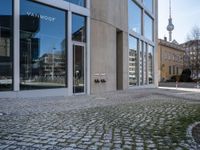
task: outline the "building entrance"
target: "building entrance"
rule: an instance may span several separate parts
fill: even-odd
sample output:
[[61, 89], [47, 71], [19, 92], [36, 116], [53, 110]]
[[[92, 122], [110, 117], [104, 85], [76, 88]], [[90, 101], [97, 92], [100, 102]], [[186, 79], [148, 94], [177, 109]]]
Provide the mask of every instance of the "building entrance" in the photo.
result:
[[73, 46], [73, 92], [74, 94], [85, 93], [85, 82], [86, 84], [85, 79], [85, 45], [81, 43], [74, 43]]

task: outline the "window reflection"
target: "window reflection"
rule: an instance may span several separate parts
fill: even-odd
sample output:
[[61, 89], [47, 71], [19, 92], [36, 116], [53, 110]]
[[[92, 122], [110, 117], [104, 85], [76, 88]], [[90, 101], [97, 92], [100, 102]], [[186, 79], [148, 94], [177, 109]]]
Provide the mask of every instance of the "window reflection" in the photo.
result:
[[153, 19], [146, 14], [144, 16], [144, 36], [150, 40], [153, 41]]
[[138, 58], [137, 47], [137, 39], [131, 36], [129, 36], [129, 84], [130, 86], [137, 85], [138, 78], [137, 75], [138, 77], [137, 72], [137, 63], [138, 59], [136, 58]]
[[144, 68], [143, 73], [143, 84], [146, 85], [147, 83], [147, 45], [148, 44], [144, 43], [143, 56], [143, 70]]
[[153, 84], [153, 62], [154, 54], [153, 47], [149, 45], [148, 46], [148, 74], [149, 84]]
[[75, 45], [73, 47], [73, 93], [83, 93], [85, 90], [85, 82], [84, 78], [85, 76], [84, 71], [85, 69], [84, 65], [85, 67], [84, 60], [85, 62], [84, 57], [84, 48], [83, 46]]
[[145, 7], [149, 10], [151, 11], [149, 12], [153, 12], [153, 0], [143, 0]]
[[65, 87], [66, 85], [66, 41], [65, 35], [66, 29], [66, 22], [65, 18], [66, 18], [65, 12], [60, 10], [49, 7], [39, 4], [31, 2], [27, 0], [21, 0], [20, 23], [20, 89], [39, 89], [50, 88]]
[[12, 26], [12, 0], [7, 0], [5, 1], [0, 1], [0, 91], [12, 90], [12, 82], [13, 84], [12, 77], [13, 79], [12, 64], [13, 61], [12, 56], [12, 39], [13, 35]]
[[144, 42], [140, 41], [140, 51], [139, 51], [140, 53], [139, 66], [140, 81], [140, 85], [144, 84], [143, 83], [143, 43]]
[[72, 3], [73, 3], [77, 5], [85, 7], [86, 5], [86, 0], [64, 0]]
[[133, 0], [128, 0], [128, 8], [129, 6], [128, 10], [128, 14], [129, 18], [128, 16], [129, 24], [129, 30], [136, 32], [140, 34], [141, 34], [141, 19], [142, 11], [140, 7], [133, 2]]
[[72, 39], [73, 41], [86, 42], [86, 20], [84, 16], [80, 16], [80, 15], [73, 14], [72, 17]]

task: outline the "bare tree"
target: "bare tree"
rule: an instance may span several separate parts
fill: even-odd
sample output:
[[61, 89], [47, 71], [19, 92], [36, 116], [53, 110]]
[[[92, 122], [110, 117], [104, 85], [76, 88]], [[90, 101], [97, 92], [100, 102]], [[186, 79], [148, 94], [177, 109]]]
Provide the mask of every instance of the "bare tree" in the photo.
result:
[[187, 36], [187, 39], [188, 41], [193, 40], [200, 40], [200, 27], [196, 26], [194, 26], [191, 31]]
[[199, 79], [200, 65], [200, 55], [199, 57], [200, 53], [200, 27], [196, 26], [194, 26], [191, 31], [187, 36], [187, 40], [190, 41], [189, 45], [186, 47], [190, 47], [189, 53], [188, 55], [190, 60], [189, 64], [190, 62], [189, 66], [192, 72], [196, 74], [197, 80]]

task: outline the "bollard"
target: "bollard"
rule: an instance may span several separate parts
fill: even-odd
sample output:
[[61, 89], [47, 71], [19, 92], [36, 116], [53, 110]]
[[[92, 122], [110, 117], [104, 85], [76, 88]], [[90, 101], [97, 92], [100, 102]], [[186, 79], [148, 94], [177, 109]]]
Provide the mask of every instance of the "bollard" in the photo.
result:
[[197, 89], [199, 89], [199, 82], [197, 82]]
[[176, 88], [178, 88], [178, 81], [176, 81]]

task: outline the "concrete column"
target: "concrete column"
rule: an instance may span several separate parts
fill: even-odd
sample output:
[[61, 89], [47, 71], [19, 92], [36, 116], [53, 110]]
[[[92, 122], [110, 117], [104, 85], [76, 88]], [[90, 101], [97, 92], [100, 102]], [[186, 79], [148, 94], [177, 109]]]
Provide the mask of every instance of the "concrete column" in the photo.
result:
[[14, 82], [13, 81], [14, 87], [13, 85], [14, 91], [19, 91], [20, 89], [20, 44], [19, 46], [20, 40], [20, 33], [19, 35], [20, 27], [20, 0], [15, 0], [13, 1], [14, 3], [14, 14], [13, 12], [14, 16], [14, 30], [13, 34], [14, 32], [13, 39], [14, 39], [13, 42], [13, 54], [14, 58], [13, 63]]
[[157, 54], [158, 52], [158, 39], [157, 41], [158, 37], [158, 0], [153, 1], [155, 2], [154, 9], [155, 16], [154, 29], [154, 40], [155, 44], [154, 51], [154, 83], [157, 88], [158, 86], [159, 79], [160, 73], [159, 75], [159, 70], [158, 66], [159, 68], [158, 61], [159, 63], [158, 58], [159, 58]]
[[[90, 40], [91, 40], [90, 37], [91, 30], [90, 27], [91, 29], [90, 23], [91, 25], [90, 16], [88, 16], [87, 19], [87, 24], [86, 22], [87, 26], [86, 24], [87, 28], [86, 30], [87, 32], [87, 36], [86, 40], [87, 39], [86, 47], [85, 51], [86, 49], [86, 59], [87, 63], [86, 65], [87, 67], [86, 72], [87, 72], [86, 74], [87, 78], [87, 82], [86, 86], [87, 90], [87, 94], [90, 94], [91, 92], [91, 58], [90, 43], [91, 45]], [[87, 0], [87, 5], [89, 9], [90, 7], [90, 0]]]
[[68, 39], [68, 95], [73, 95], [73, 53], [72, 38], [72, 13], [70, 10], [68, 13], [68, 37], [67, 35]]

